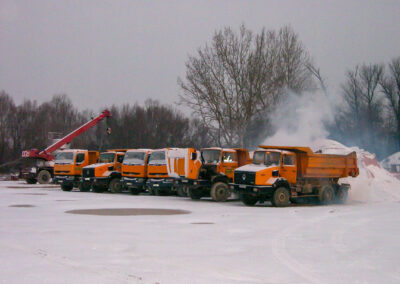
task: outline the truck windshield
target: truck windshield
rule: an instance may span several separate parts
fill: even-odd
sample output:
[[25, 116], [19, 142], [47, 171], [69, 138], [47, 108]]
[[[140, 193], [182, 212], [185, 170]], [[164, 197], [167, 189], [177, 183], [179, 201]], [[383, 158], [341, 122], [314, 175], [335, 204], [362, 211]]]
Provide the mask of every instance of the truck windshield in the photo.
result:
[[127, 152], [124, 158], [123, 163], [123, 164], [128, 165], [144, 165], [145, 159], [145, 153], [143, 152]]
[[59, 152], [56, 156], [54, 161], [56, 165], [57, 164], [73, 164], [74, 160], [74, 152]]
[[220, 162], [221, 156], [221, 150], [202, 150], [201, 154], [204, 161], [204, 163], [209, 164], [217, 164]]
[[261, 151], [257, 151], [254, 153], [253, 160], [253, 164], [260, 165], [264, 165], [268, 167], [271, 166], [278, 166], [280, 165], [281, 153], [277, 152]]
[[99, 163], [113, 163], [115, 159], [115, 153], [102, 153], [100, 154]]
[[166, 163], [165, 156], [165, 152], [163, 151], [159, 151], [157, 152], [152, 152], [149, 161], [149, 165], [165, 165]]

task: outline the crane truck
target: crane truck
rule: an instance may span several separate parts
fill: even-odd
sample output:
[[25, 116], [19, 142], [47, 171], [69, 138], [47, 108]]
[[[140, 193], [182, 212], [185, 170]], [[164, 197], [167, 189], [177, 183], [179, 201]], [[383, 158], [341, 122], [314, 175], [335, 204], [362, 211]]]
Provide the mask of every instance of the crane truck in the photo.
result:
[[355, 151], [346, 155], [338, 155], [315, 153], [308, 147], [270, 146], [259, 146], [261, 149], [254, 152], [252, 164], [237, 168], [234, 174], [234, 183], [230, 184], [230, 188], [238, 192], [244, 204], [250, 206], [269, 200], [273, 206], [280, 207], [288, 206], [291, 202], [295, 203], [302, 202], [317, 201], [322, 204], [329, 204], [334, 202], [341, 203], [346, 202], [348, 191], [351, 185], [344, 183], [339, 183], [340, 178], [353, 177], [358, 176], [359, 172], [357, 165], [357, 157]]
[[111, 116], [110, 112], [108, 110], [104, 110], [101, 114], [86, 123], [73, 131], [58, 141], [54, 143], [45, 149], [41, 151], [37, 149], [26, 150], [22, 152], [22, 157], [25, 158], [33, 159], [36, 161], [36, 165], [27, 172], [22, 173], [23, 177], [29, 184], [33, 184], [37, 182], [44, 184], [49, 183], [54, 175], [54, 157], [53, 153], [59, 149], [66, 144], [71, 142], [74, 138], [80, 135], [99, 123], [102, 120]]

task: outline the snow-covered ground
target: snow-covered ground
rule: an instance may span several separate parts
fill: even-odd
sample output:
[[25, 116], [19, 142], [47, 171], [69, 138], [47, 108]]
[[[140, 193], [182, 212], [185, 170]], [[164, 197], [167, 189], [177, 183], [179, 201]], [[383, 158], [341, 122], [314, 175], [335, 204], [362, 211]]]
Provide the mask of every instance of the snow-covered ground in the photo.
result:
[[[186, 198], [103, 194], [72, 192], [63, 192], [56, 187], [27, 186], [19, 182], [0, 182], [0, 283], [7, 283], [400, 283], [400, 202], [393, 199], [370, 203], [351, 201], [345, 205], [319, 206], [294, 206], [286, 208], [272, 208], [269, 204], [247, 208], [237, 201], [218, 203], [209, 200], [193, 201]], [[191, 214], [158, 216], [102, 216], [67, 214], [66, 210], [91, 208], [160, 208], [190, 210]], [[12, 205], [31, 205], [35, 207], [8, 207]]]

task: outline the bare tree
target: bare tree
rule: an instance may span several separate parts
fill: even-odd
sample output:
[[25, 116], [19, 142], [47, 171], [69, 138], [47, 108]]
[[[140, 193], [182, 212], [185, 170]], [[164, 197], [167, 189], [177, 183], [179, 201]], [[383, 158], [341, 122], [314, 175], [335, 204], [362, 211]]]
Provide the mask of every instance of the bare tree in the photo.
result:
[[383, 77], [380, 83], [383, 92], [385, 96], [389, 103], [389, 108], [395, 119], [397, 126], [397, 136], [398, 148], [400, 151], [400, 56], [391, 60], [389, 64], [389, 74]]
[[243, 25], [242, 25], [237, 33], [228, 27], [215, 33], [210, 44], [206, 44], [204, 48], [199, 48], [196, 56], [189, 56], [186, 65], [186, 75], [185, 80], [178, 78], [178, 83], [184, 92], [180, 97], [180, 102], [190, 107], [193, 111], [211, 131], [213, 137], [219, 144], [244, 146], [246, 130], [254, 115], [264, 112], [274, 106], [283, 93], [284, 88], [290, 88], [296, 91], [301, 91], [308, 87], [311, 77], [306, 65], [309, 61], [309, 57], [297, 36], [290, 27], [284, 27], [279, 32], [262, 30], [259, 34], [255, 35]]

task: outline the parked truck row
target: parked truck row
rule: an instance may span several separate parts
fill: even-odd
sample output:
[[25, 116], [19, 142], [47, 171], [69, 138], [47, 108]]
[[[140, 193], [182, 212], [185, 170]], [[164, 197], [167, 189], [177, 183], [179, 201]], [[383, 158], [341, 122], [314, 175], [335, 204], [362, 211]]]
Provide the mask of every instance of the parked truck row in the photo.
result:
[[248, 150], [237, 148], [220, 148], [216, 147], [197, 150], [193, 148], [133, 149], [113, 149], [100, 153], [93, 151], [72, 149], [59, 152], [55, 158], [54, 181], [60, 185], [63, 191], [71, 191], [74, 187], [84, 191], [102, 192], [107, 191], [114, 193], [125, 191], [135, 194], [147, 191], [150, 195], [169, 195], [188, 196], [194, 200], [209, 197], [216, 201], [226, 201], [231, 195], [237, 195], [245, 205], [251, 206], [259, 202], [271, 201], [274, 206], [280, 207], [287, 206], [292, 203], [317, 201], [324, 204], [346, 201], [349, 188], [349, 184], [339, 182], [342, 178], [358, 176], [357, 158], [354, 152], [347, 155], [332, 155], [315, 153], [308, 147], [260, 146], [251, 159]]

